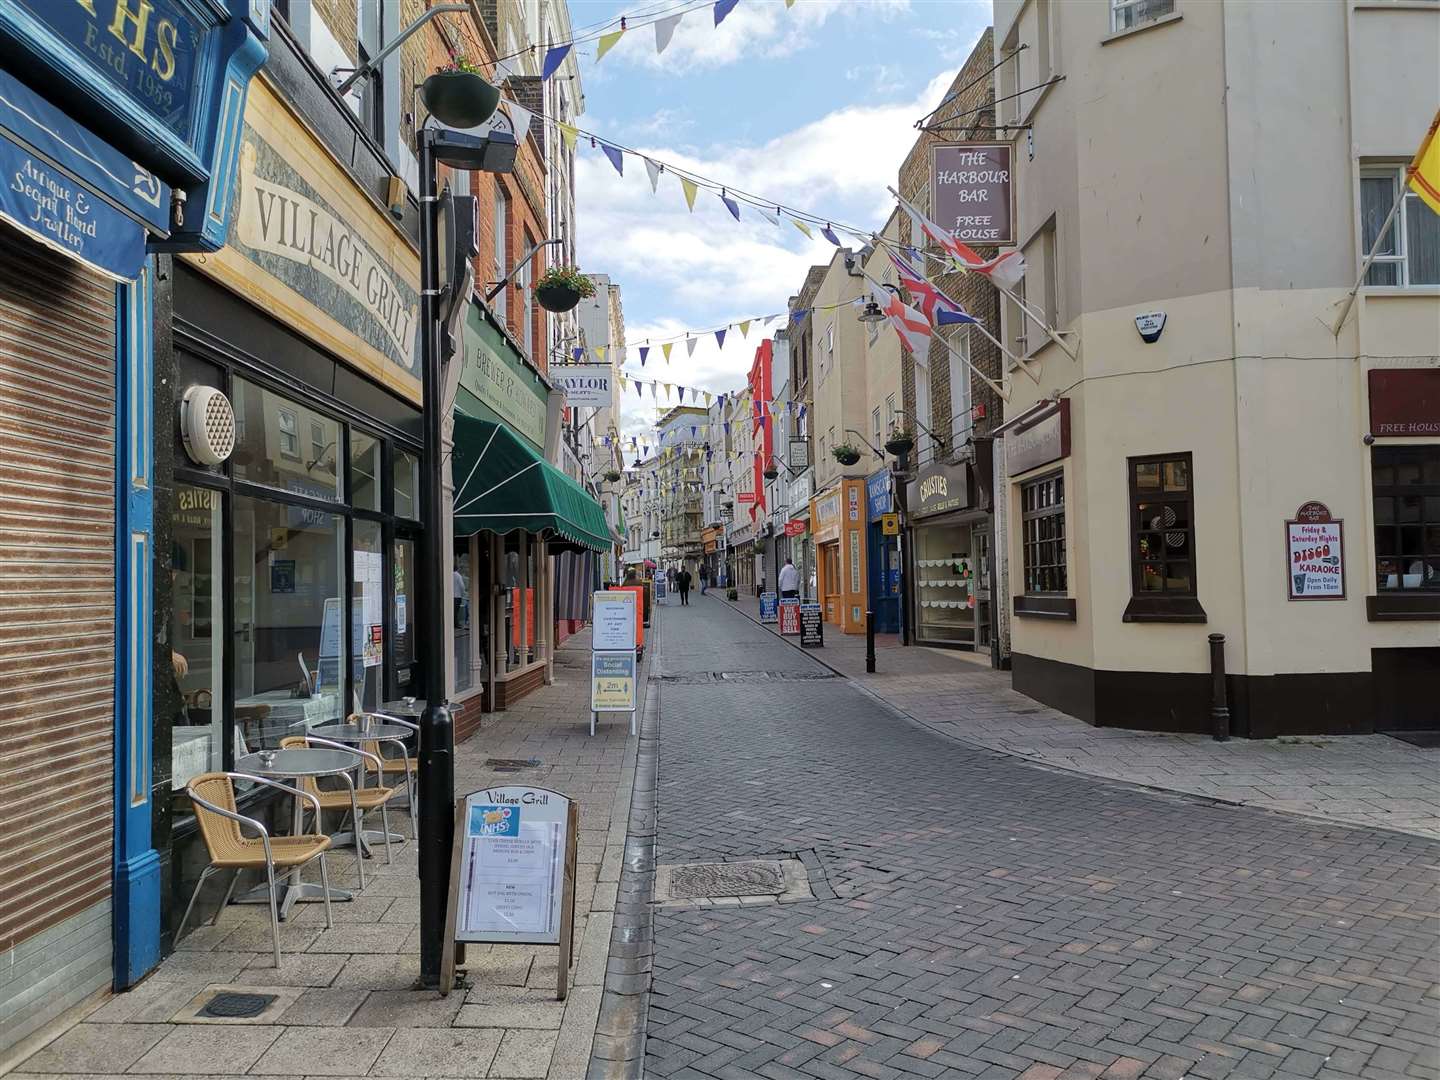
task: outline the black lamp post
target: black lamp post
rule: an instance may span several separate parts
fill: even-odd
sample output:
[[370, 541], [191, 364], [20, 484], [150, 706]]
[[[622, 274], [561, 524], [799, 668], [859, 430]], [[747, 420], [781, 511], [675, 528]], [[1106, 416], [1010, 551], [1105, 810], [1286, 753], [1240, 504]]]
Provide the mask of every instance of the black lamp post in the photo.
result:
[[439, 987], [445, 940], [450, 861], [454, 829], [454, 729], [445, 689], [445, 551], [443, 519], [443, 362], [440, 321], [442, 298], [449, 283], [440, 280], [436, 165], [500, 173], [512, 171], [517, 148], [514, 136], [500, 131], [477, 137], [448, 129], [427, 127], [418, 131], [421, 283], [420, 320], [425, 477], [423, 511], [426, 598], [422, 649], [427, 706], [420, 719], [419, 766], [420, 988]]

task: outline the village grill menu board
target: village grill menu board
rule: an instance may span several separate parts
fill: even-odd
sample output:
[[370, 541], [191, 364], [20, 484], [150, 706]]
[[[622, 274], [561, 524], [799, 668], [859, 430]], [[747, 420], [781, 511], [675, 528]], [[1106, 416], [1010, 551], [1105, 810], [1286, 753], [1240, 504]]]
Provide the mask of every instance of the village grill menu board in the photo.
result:
[[515, 786], [482, 790], [466, 797], [455, 937], [456, 941], [495, 941], [540, 944], [559, 944], [570, 799], [546, 789]]

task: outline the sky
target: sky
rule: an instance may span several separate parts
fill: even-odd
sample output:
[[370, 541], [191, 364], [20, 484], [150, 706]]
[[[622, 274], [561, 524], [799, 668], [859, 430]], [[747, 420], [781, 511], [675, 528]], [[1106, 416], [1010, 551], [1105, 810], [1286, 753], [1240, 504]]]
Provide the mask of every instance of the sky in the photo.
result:
[[[895, 184], [899, 165], [919, 134], [912, 125], [939, 101], [990, 19], [989, 0], [799, 0], [788, 10], [782, 0], [742, 0], [717, 29], [709, 5], [685, 14], [666, 52], [657, 56], [653, 27], [635, 26], [597, 63], [594, 41], [578, 46], [585, 111], [577, 122], [582, 129], [738, 189], [866, 230], [880, 228], [894, 205], [885, 187]], [[690, 213], [677, 178], [663, 173], [653, 195], [643, 162], [626, 156], [624, 177], [582, 137], [576, 153], [577, 258], [583, 272], [604, 273], [620, 285], [629, 346], [784, 310], [812, 264], [828, 262], [835, 248], [817, 234], [811, 241], [785, 219], [778, 228], [743, 204], [737, 223], [716, 194], [701, 190]], [[731, 330], [722, 350], [708, 334], [688, 358], [682, 342], [666, 365], [655, 347], [641, 376], [719, 393], [741, 387], [759, 341], [784, 324], [778, 321], [765, 330], [757, 322], [744, 340]], [[620, 3], [609, 0], [570, 0], [571, 17], [578, 38], [624, 13], [642, 23], [647, 13], [674, 8], [678, 0]], [[649, 430], [657, 414], [648, 390], [638, 399], [632, 386], [624, 392], [624, 437]], [[625, 370], [640, 368], [633, 352]]]

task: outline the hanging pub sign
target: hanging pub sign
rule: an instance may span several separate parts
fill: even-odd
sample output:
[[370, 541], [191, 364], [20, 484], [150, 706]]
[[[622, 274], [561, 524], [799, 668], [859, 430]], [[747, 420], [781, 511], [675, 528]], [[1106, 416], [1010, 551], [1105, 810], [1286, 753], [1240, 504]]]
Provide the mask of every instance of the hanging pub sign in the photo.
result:
[[1326, 504], [1311, 501], [1300, 505], [1294, 518], [1286, 522], [1287, 581], [1289, 600], [1345, 599], [1343, 537], [1343, 521], [1333, 519]]
[[592, 408], [605, 407], [612, 404], [612, 390], [613, 370], [609, 364], [569, 364], [552, 366], [548, 372], [553, 382], [563, 390], [567, 405]]
[[809, 468], [810, 464], [809, 457], [809, 439], [802, 437], [789, 439], [789, 459], [787, 463], [788, 468], [793, 471], [799, 471]]
[[1014, 232], [1015, 209], [1011, 145], [1002, 143], [962, 143], [933, 146], [931, 157], [931, 208], [935, 222], [955, 235], [962, 243], [1007, 246], [1017, 243]]
[[444, 997], [455, 985], [457, 969], [464, 969], [466, 943], [541, 945], [558, 945], [560, 952], [557, 968], [557, 1000], [567, 997], [569, 968], [573, 963], [574, 909], [579, 807], [573, 800], [554, 790], [517, 785], [490, 788], [470, 793], [456, 801], [446, 936], [442, 964], [440, 992]]

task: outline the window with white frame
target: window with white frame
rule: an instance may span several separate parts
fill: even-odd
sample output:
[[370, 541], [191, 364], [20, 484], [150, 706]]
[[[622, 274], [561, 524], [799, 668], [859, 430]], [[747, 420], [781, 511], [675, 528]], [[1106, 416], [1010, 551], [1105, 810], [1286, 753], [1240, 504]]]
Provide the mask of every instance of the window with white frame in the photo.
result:
[[872, 421], [874, 442], [877, 446], [881, 444], [882, 440], [882, 432], [881, 409], [878, 405], [872, 412]]
[[1112, 31], [1117, 32], [1133, 28], [1159, 19], [1172, 13], [1175, 8], [1175, 0], [1112, 0]]
[[[1440, 217], [1412, 190], [1406, 188], [1391, 224], [1366, 275], [1365, 285], [1401, 287], [1440, 284]], [[1404, 183], [1404, 166], [1400, 164], [1364, 166], [1361, 171], [1361, 258], [1370, 251]]]
[[278, 410], [278, 429], [280, 454], [293, 459], [299, 459], [299, 447], [298, 418], [296, 413], [290, 410], [282, 408]]
[[[494, 230], [494, 261], [496, 269], [496, 281], [503, 281], [508, 272], [506, 240], [508, 230], [507, 215], [508, 201], [498, 176], [495, 182], [493, 214]], [[503, 322], [506, 315], [506, 289], [501, 289], [496, 296], [494, 302], [495, 311]]]

